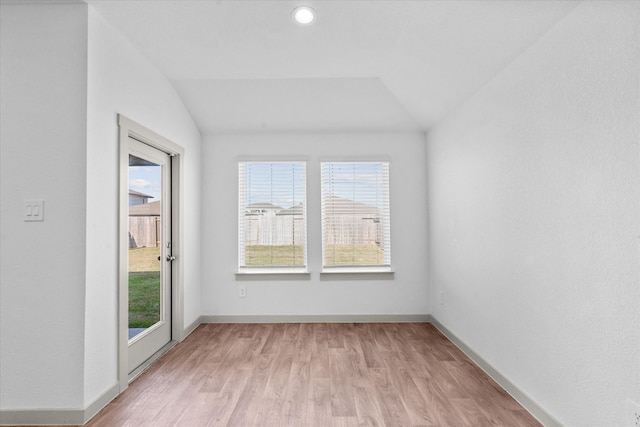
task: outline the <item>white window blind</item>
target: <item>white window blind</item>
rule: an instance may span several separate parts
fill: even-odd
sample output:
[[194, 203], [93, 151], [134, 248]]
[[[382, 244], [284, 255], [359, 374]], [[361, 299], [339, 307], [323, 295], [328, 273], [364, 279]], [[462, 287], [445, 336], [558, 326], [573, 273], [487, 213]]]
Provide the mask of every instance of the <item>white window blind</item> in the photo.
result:
[[239, 162], [239, 272], [273, 268], [288, 268], [298, 272], [306, 269], [306, 162]]
[[353, 269], [360, 271], [390, 271], [391, 250], [390, 245], [389, 171], [389, 162], [322, 162], [321, 166], [323, 265], [323, 271]]

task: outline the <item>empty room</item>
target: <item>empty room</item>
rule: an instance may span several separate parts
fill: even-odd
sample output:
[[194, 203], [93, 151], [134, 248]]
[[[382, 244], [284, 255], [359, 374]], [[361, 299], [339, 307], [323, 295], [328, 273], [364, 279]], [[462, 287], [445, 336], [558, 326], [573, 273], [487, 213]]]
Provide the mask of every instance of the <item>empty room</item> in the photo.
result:
[[518, 426], [621, 427], [640, 426], [640, 1], [341, 0], [277, 1], [263, 0], [0, 0], [0, 425], [177, 426]]

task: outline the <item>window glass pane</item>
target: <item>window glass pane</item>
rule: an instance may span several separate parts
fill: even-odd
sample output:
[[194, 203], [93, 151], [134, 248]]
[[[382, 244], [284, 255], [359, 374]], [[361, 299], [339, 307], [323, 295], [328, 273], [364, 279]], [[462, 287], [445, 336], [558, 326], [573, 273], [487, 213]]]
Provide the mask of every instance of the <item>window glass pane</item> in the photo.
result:
[[389, 162], [323, 162], [322, 167], [322, 217], [323, 239], [323, 267], [347, 267], [390, 266], [389, 173]]
[[128, 263], [129, 339], [135, 337], [162, 320], [162, 264], [160, 260], [162, 242], [161, 237], [162, 225], [162, 166], [151, 161], [130, 154], [128, 171], [129, 179], [129, 206], [128, 229], [129, 242]]
[[302, 162], [240, 162], [239, 167], [239, 267], [306, 267], [306, 175], [306, 164]]

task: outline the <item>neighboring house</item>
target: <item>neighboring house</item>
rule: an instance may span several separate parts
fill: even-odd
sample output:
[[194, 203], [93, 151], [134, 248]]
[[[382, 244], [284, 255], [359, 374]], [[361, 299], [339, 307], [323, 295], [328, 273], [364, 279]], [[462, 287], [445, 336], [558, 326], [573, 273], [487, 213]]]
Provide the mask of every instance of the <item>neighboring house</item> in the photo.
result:
[[148, 199], [153, 198], [153, 196], [152, 196], [129, 189], [129, 206], [135, 206], [148, 203]]
[[259, 214], [261, 215], [270, 214], [272, 215], [279, 211], [283, 209], [282, 207], [269, 203], [254, 203], [256, 204], [247, 205], [245, 208], [245, 214]]
[[161, 200], [135, 205], [130, 205], [129, 212], [129, 216], [132, 217], [156, 216], [159, 217], [161, 210]]
[[155, 201], [153, 202], [140, 204], [133, 206], [130, 205], [129, 212], [129, 248], [144, 247], [157, 247], [161, 239], [161, 201]]
[[304, 207], [301, 203], [299, 204], [286, 209], [282, 209], [276, 213], [276, 216], [299, 216], [303, 215], [304, 211]]

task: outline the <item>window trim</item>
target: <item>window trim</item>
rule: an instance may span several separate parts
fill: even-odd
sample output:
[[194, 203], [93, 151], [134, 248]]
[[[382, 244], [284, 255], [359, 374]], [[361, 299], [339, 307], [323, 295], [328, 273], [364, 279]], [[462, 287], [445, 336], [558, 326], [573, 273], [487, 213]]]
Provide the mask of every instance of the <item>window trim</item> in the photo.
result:
[[[393, 271], [391, 261], [391, 244], [390, 240], [391, 232], [391, 220], [390, 216], [391, 208], [390, 196], [391, 180], [391, 161], [388, 159], [364, 159], [323, 159], [319, 162], [320, 168], [320, 179], [321, 183], [320, 194], [321, 211], [320, 215], [321, 225], [321, 267], [320, 276], [322, 280], [338, 280], [347, 278], [351, 278], [357, 275], [362, 275], [371, 278], [381, 279], [388, 278], [393, 278], [395, 272]], [[325, 265], [325, 206], [324, 199], [325, 195], [324, 184], [324, 164], [333, 164], [331, 163], [358, 164], [377, 163], [386, 164], [386, 194], [385, 194], [387, 210], [386, 228], [387, 232], [385, 236], [388, 242], [384, 245], [388, 248], [389, 263], [381, 265], [351, 265], [329, 266]]]
[[283, 267], [255, 266], [256, 267], [247, 266], [241, 267], [239, 266], [234, 274], [239, 275], [267, 275], [308, 274], [309, 272], [307, 266], [303, 267]]
[[[238, 232], [237, 239], [237, 269], [235, 272], [236, 277], [245, 276], [258, 277], [295, 276], [305, 278], [309, 278], [308, 261], [308, 211], [307, 206], [308, 182], [307, 178], [308, 162], [306, 159], [292, 158], [286, 156], [282, 158], [273, 159], [258, 158], [260, 159], [246, 158], [239, 158], [237, 161], [237, 177], [238, 181], [237, 185], [238, 197], [237, 228]], [[242, 253], [244, 246], [241, 242], [243, 238], [241, 234], [245, 229], [241, 225], [242, 218], [241, 211], [244, 206], [240, 187], [241, 181], [241, 174], [247, 171], [241, 171], [241, 165], [250, 163], [275, 164], [288, 164], [295, 163], [303, 165], [304, 177], [303, 187], [304, 191], [303, 212], [303, 234], [304, 238], [303, 253], [303, 265], [299, 266], [251, 266], [241, 265], [241, 260], [245, 258]]]

